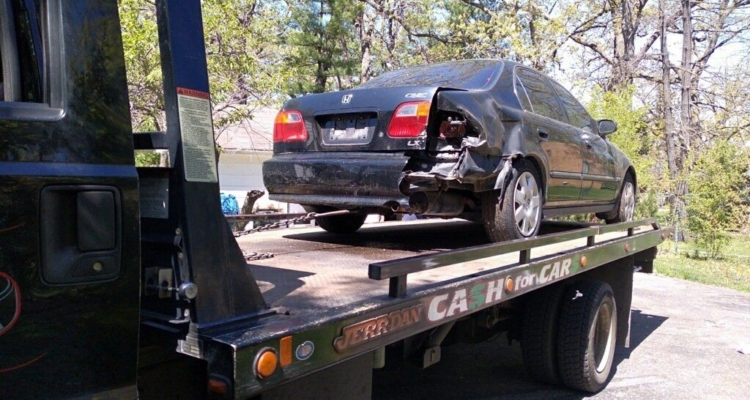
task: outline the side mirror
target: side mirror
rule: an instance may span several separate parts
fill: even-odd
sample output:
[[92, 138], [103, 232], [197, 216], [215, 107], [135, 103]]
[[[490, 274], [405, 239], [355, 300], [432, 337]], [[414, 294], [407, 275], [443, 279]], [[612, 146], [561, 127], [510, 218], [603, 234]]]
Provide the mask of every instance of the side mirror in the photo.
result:
[[616, 132], [617, 128], [617, 124], [614, 120], [603, 119], [598, 121], [598, 127], [599, 133], [601, 136], [605, 136], [610, 134]]

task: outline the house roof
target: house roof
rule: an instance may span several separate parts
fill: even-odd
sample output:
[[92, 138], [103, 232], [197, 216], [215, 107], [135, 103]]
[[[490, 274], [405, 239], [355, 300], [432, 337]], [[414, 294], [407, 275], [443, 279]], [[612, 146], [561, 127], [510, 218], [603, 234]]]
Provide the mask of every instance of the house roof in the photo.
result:
[[238, 124], [226, 126], [221, 132], [217, 132], [218, 136], [216, 140], [217, 144], [222, 147], [223, 151], [232, 152], [271, 152], [273, 149], [273, 128], [275, 117], [278, 111], [277, 108], [264, 107], [255, 109], [252, 113], [252, 120], [244, 119]]

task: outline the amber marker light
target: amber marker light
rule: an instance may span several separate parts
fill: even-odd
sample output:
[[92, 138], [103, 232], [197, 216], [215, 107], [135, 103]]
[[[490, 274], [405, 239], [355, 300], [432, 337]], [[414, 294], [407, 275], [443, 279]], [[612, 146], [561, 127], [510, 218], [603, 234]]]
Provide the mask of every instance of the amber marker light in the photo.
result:
[[626, 252], [630, 252], [630, 245], [629, 243], [625, 243], [625, 246], [624, 247]]
[[580, 263], [581, 267], [585, 268], [587, 265], [587, 258], [584, 254], [580, 259]]
[[255, 363], [255, 370], [256, 374], [259, 378], [264, 379], [269, 377], [273, 375], [276, 370], [278, 363], [278, 359], [275, 350], [268, 348], [262, 350], [256, 358]]
[[292, 336], [285, 336], [280, 341], [280, 365], [283, 367], [290, 365], [292, 362]]
[[512, 277], [508, 277], [505, 282], [505, 291], [508, 293], [512, 292], [515, 284], [514, 285], [514, 281]]

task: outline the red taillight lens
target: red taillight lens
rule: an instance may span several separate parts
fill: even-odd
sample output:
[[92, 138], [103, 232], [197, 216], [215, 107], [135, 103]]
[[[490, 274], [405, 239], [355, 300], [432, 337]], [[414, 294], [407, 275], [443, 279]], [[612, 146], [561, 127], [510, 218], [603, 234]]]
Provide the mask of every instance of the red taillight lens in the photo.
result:
[[388, 135], [393, 138], [411, 138], [420, 136], [424, 132], [428, 122], [429, 112], [431, 103], [428, 101], [422, 101], [420, 102], [411, 102], [403, 103], [398, 106], [391, 119], [388, 129]]
[[275, 119], [273, 138], [275, 142], [295, 142], [306, 141], [308, 138], [308, 133], [305, 126], [303, 118], [300, 112], [296, 111], [280, 111], [277, 115]]

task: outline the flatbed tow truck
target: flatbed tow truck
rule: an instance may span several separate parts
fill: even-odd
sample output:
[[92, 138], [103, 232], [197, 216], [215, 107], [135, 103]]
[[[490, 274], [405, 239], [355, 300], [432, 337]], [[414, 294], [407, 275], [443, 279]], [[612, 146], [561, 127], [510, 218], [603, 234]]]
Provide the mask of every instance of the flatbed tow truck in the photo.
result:
[[[526, 367], [532, 378], [590, 392], [601, 390], [610, 377], [614, 347], [628, 345], [633, 270], [650, 271], [657, 247], [667, 233], [652, 220], [603, 225], [546, 222], [538, 238], [486, 245], [479, 226], [466, 222], [431, 220], [371, 225], [350, 236], [334, 236], [313, 228], [269, 231], [235, 238], [221, 213], [200, 5], [200, 0], [156, 0], [167, 119], [167, 132], [132, 133], [116, 1], [0, 0], [0, 26], [4, 101], [0, 102], [0, 398], [156, 398], [355, 399], [371, 397], [372, 369], [385, 365], [385, 347], [399, 348], [404, 359], [424, 368], [440, 361], [441, 346], [460, 341], [476, 341], [504, 332], [521, 342]], [[133, 151], [157, 149], [169, 152], [171, 167], [136, 168]], [[248, 261], [243, 253], [273, 252], [275, 257]]]

